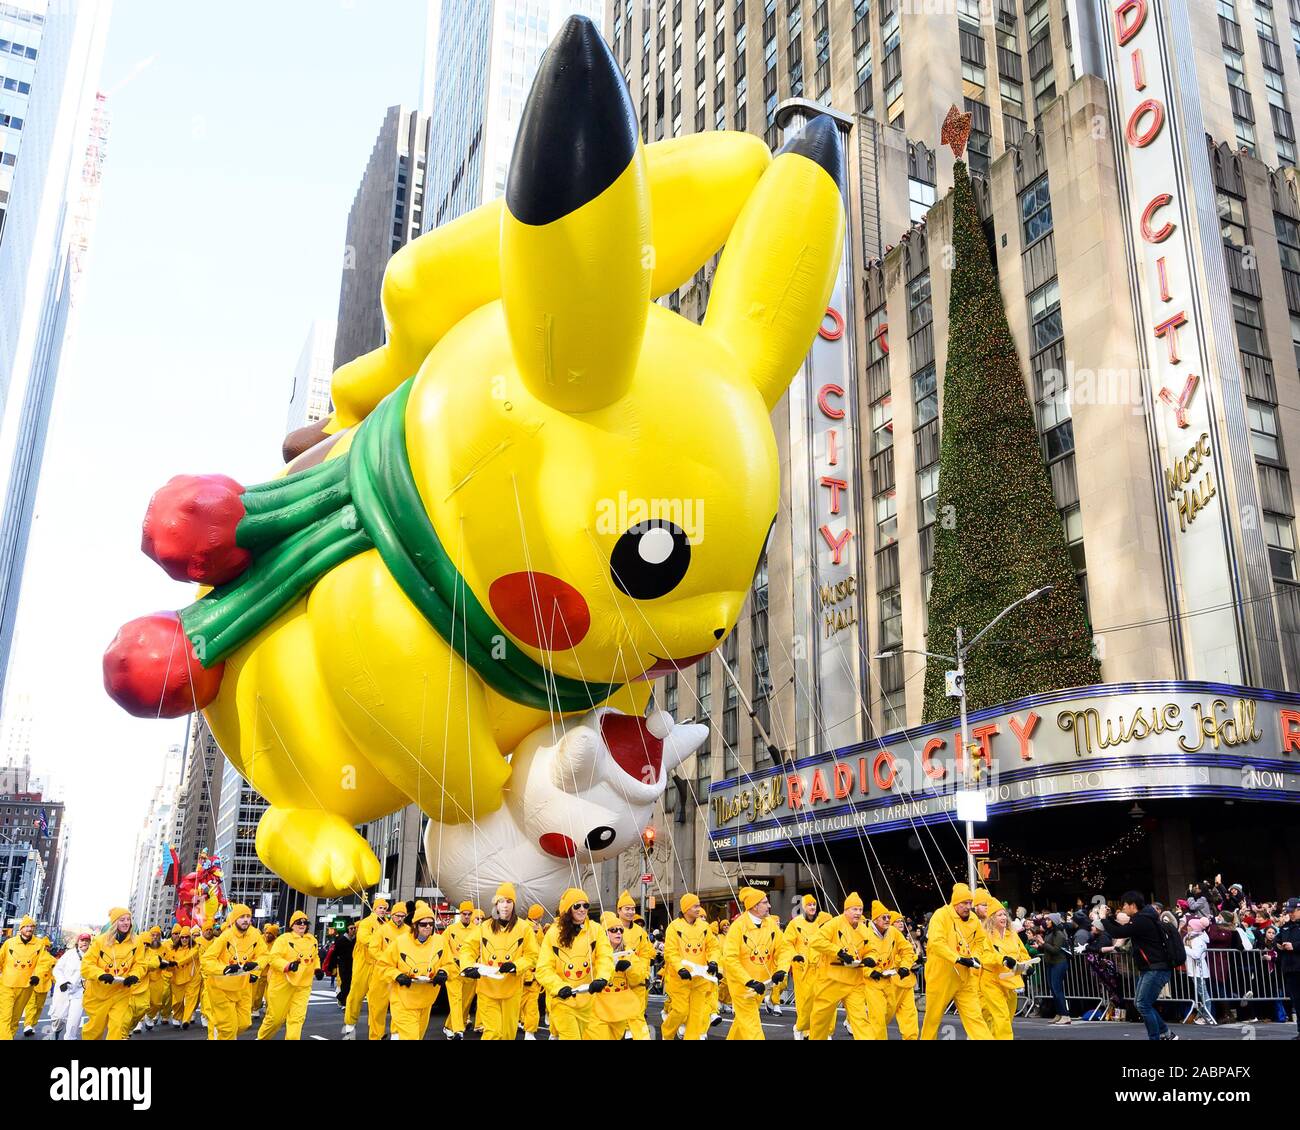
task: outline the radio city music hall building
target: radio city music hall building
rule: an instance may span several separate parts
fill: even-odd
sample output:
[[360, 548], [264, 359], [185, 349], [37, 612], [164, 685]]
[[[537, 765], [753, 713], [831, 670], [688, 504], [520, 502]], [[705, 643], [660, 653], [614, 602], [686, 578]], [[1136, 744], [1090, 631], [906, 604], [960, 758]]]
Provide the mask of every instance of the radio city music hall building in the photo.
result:
[[[1215, 871], [1279, 897], [1300, 888], [1300, 857], [1289, 841], [1300, 793], [1300, 613], [1291, 458], [1300, 458], [1300, 219], [1292, 100], [1300, 97], [1300, 2], [1253, 0], [995, 0], [991, 2], [752, 0], [610, 3], [605, 26], [651, 140], [697, 128], [750, 128], [778, 147], [811, 113], [831, 112], [845, 141], [850, 222], [843, 275], [808, 363], [773, 416], [782, 462], [782, 507], [742, 622], [710, 660], [656, 685], [659, 705], [712, 723], [710, 746], [681, 767], [656, 822], [652, 888], [661, 906], [689, 888], [722, 907], [741, 880], [768, 887], [781, 914], [802, 890], [856, 888], [922, 911], [964, 866], [965, 837], [952, 809], [961, 751], [954, 721], [922, 725], [923, 657], [882, 652], [925, 649], [946, 358], [954, 156], [938, 140], [949, 106], [973, 115], [968, 161], [1058, 507], [1096, 640], [1103, 685], [1045, 693], [971, 714], [986, 801], [995, 894], [1027, 905], [1135, 886], [1166, 898]], [[710, 268], [666, 301], [690, 317], [703, 315]], [[644, 865], [631, 857], [603, 866], [601, 891], [637, 882]]]

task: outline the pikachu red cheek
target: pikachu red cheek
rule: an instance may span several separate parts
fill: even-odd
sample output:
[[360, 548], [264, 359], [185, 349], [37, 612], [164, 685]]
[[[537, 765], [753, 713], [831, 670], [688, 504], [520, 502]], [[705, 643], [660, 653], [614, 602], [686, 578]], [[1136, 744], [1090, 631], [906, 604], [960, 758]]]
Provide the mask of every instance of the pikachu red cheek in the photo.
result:
[[541, 572], [525, 571], [504, 575], [491, 583], [488, 596], [493, 613], [505, 629], [526, 645], [546, 651], [563, 651], [573, 648], [587, 636], [591, 622], [590, 611], [582, 595], [572, 586], [560, 579]]

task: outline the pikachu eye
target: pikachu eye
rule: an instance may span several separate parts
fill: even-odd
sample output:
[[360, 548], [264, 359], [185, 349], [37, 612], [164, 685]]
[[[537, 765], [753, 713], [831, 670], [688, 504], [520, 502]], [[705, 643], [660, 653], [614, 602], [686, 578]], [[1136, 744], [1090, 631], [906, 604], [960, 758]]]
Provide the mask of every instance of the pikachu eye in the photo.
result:
[[662, 520], [652, 520], [632, 527], [622, 534], [615, 546], [611, 558], [611, 572], [615, 585], [623, 592], [634, 599], [647, 600], [663, 596], [672, 591], [683, 579], [690, 565], [691, 548], [685, 532], [675, 524]]

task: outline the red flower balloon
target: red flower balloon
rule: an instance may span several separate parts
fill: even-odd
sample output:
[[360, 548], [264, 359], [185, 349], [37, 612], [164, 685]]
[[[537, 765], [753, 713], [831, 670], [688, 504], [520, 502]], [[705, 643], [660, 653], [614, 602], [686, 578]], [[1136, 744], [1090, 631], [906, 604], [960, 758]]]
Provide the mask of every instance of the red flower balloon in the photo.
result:
[[138, 717], [181, 717], [210, 704], [219, 693], [224, 669], [224, 662], [205, 670], [184, 630], [178, 614], [172, 611], [163, 611], [136, 619], [123, 626], [104, 654], [103, 675], [106, 692], [127, 712]]
[[173, 478], [152, 497], [144, 520], [142, 532], [142, 550], [162, 567], [174, 580], [196, 582], [216, 586], [237, 577], [249, 566], [251, 554], [236, 544], [236, 530], [245, 513], [241, 497], [245, 487], [224, 475], [181, 475]]

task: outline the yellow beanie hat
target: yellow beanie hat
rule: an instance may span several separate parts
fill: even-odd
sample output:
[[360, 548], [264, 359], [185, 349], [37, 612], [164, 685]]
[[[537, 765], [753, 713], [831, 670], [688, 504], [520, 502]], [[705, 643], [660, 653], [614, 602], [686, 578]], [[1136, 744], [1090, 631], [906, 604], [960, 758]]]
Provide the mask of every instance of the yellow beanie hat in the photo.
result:
[[887, 907], [877, 899], [873, 899], [871, 906], [871, 917], [873, 920], [884, 915], [890, 915], [891, 913]]
[[544, 916], [545, 912], [544, 907], [540, 904], [534, 903], [529, 907], [527, 915], [528, 919], [532, 921], [540, 921]]
[[700, 899], [694, 894], [689, 892], [682, 895], [679, 901], [679, 910], [683, 915], [692, 908], [700, 905]]
[[972, 897], [972, 900], [975, 905], [987, 904], [991, 901], [992, 897], [989, 891], [983, 888], [977, 888]]
[[246, 916], [251, 917], [253, 912], [248, 906], [241, 904], [235, 904], [228, 907], [227, 918], [227, 922], [233, 924], [238, 918]]
[[590, 901], [585, 891], [579, 888], [571, 887], [564, 892], [559, 902], [558, 913], [562, 915], [567, 912], [577, 903]]
[[376, 910], [382, 906], [383, 908], [388, 909], [390, 906], [389, 900], [383, 896], [377, 898], [373, 901], [372, 908]]
[[189, 928], [189, 935], [191, 938], [196, 937], [201, 937], [203, 932], [202, 928], [196, 925]]
[[969, 901], [973, 901], [974, 896], [967, 884], [959, 882], [954, 885], [949, 905], [954, 906], [962, 902]]
[[619, 896], [615, 907], [620, 909], [626, 906], [635, 907], [636, 903], [628, 890], [623, 890]]
[[742, 887], [739, 892], [739, 898], [744, 910], [749, 911], [763, 901], [766, 896], [764, 892], [750, 887]]
[[988, 905], [988, 913], [991, 915], [1005, 909], [1005, 906], [995, 897], [990, 894], [987, 899]]
[[600, 923], [602, 927], [607, 929], [612, 928], [622, 929], [623, 925], [622, 920], [613, 912], [607, 911], [601, 914]]
[[474, 909], [473, 903], [467, 900], [461, 902], [458, 906], [458, 913], [472, 913]]
[[116, 907], [111, 909], [108, 914], [108, 921], [113, 924], [120, 917], [131, 914], [126, 907]]
[[292, 927], [296, 922], [300, 921], [309, 922], [308, 916], [301, 910], [296, 910], [290, 917], [288, 925]]
[[418, 924], [422, 920], [437, 920], [433, 911], [425, 901], [421, 900], [416, 900], [411, 916], [412, 925]]
[[801, 900], [801, 905], [806, 908], [815, 906], [817, 905], [817, 901], [814, 895], [810, 894], [805, 894]]
[[841, 908], [846, 911], [851, 908], [864, 909], [864, 902], [860, 895], [856, 892], [851, 892], [845, 897]]
[[515, 888], [513, 884], [509, 882], [503, 882], [496, 890], [493, 900], [494, 902], [501, 899], [508, 899], [513, 902], [517, 902], [517, 896]]
[[890, 925], [895, 925], [898, 923], [903, 921], [903, 916], [898, 911], [890, 911]]
[[279, 924], [273, 922], [266, 925], [263, 929], [264, 933], [269, 934], [274, 937], [278, 937], [281, 932], [281, 928]]

